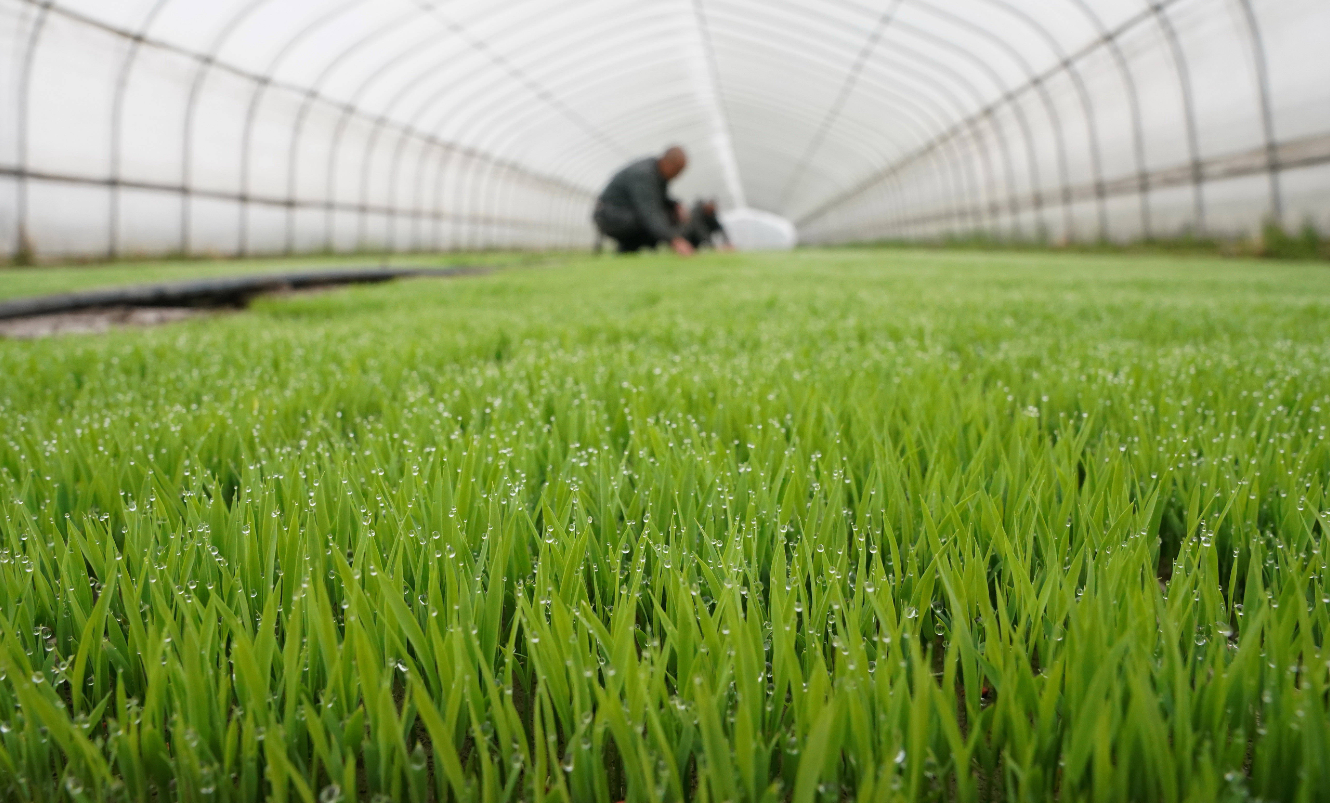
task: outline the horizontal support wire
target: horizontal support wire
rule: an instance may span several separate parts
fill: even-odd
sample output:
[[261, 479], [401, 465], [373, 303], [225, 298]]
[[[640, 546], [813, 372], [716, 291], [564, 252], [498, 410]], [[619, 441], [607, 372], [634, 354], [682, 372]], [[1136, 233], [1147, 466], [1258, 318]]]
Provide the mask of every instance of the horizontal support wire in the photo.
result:
[[136, 189], [171, 193], [181, 195], [282, 208], [297, 208], [365, 214], [390, 215], [486, 224], [498, 224], [538, 230], [572, 230], [572, 227], [535, 221], [484, 216], [459, 215], [443, 212], [428, 212], [384, 205], [331, 201], [305, 201], [273, 196], [262, 196], [222, 190], [212, 190], [169, 183], [127, 179], [100, 178], [16, 168], [12, 166], [0, 166], [0, 176], [29, 180], [112, 188]]

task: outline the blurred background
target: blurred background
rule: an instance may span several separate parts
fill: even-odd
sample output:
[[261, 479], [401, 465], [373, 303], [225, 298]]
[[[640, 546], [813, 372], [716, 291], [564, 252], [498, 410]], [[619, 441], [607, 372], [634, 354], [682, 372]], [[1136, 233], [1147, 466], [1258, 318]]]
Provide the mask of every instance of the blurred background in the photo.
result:
[[618, 166], [677, 142], [690, 152], [691, 165], [675, 186], [678, 197], [715, 196], [734, 231], [786, 232], [805, 243], [936, 240], [1079, 242], [1258, 236], [1264, 227], [1330, 229], [1330, 2], [1309, 0], [555, 0], [0, 0], [0, 254], [12, 262], [153, 255], [258, 255], [324, 252], [587, 248], [593, 239], [590, 212], [598, 191]]

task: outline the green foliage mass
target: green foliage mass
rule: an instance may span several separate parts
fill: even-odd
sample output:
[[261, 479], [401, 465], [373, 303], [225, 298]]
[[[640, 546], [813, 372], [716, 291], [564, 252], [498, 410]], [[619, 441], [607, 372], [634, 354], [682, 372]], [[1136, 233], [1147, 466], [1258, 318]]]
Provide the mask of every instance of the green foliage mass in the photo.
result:
[[1324, 540], [1330, 455], [1330, 274], [1321, 268], [1238, 261], [841, 250], [692, 260], [600, 259], [452, 281], [416, 281], [264, 302], [251, 311], [155, 329], [0, 345], [0, 796], [7, 800], [519, 800], [535, 801], [1152, 800], [1330, 799], [1330, 577]]

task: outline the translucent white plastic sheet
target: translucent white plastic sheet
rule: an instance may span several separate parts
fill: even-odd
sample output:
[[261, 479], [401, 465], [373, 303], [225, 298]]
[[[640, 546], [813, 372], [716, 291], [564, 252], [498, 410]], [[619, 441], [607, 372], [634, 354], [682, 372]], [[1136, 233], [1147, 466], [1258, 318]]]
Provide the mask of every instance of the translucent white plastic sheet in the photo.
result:
[[674, 188], [677, 197], [715, 196], [725, 210], [745, 206], [787, 217], [810, 242], [969, 235], [1128, 239], [1191, 232], [1243, 233], [1273, 215], [1293, 227], [1307, 219], [1330, 229], [1330, 190], [1323, 179], [1330, 156], [1330, 4], [1322, 0], [309, 0], [0, 0], [0, 252], [12, 254], [265, 253], [311, 250], [584, 247], [592, 241], [588, 212], [601, 185], [622, 163], [678, 142], [690, 151], [691, 166]]

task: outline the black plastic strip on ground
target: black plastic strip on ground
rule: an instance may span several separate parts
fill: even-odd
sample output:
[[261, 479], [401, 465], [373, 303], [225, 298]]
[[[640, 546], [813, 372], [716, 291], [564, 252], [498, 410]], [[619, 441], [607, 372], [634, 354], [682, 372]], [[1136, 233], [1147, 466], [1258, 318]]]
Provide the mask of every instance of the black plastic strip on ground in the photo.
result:
[[332, 269], [199, 280], [151, 285], [105, 288], [95, 290], [0, 301], [0, 320], [110, 307], [183, 307], [244, 306], [255, 296], [270, 292], [357, 283], [374, 283], [409, 277], [447, 277], [487, 273], [491, 269], [475, 267], [424, 268], [379, 268]]

